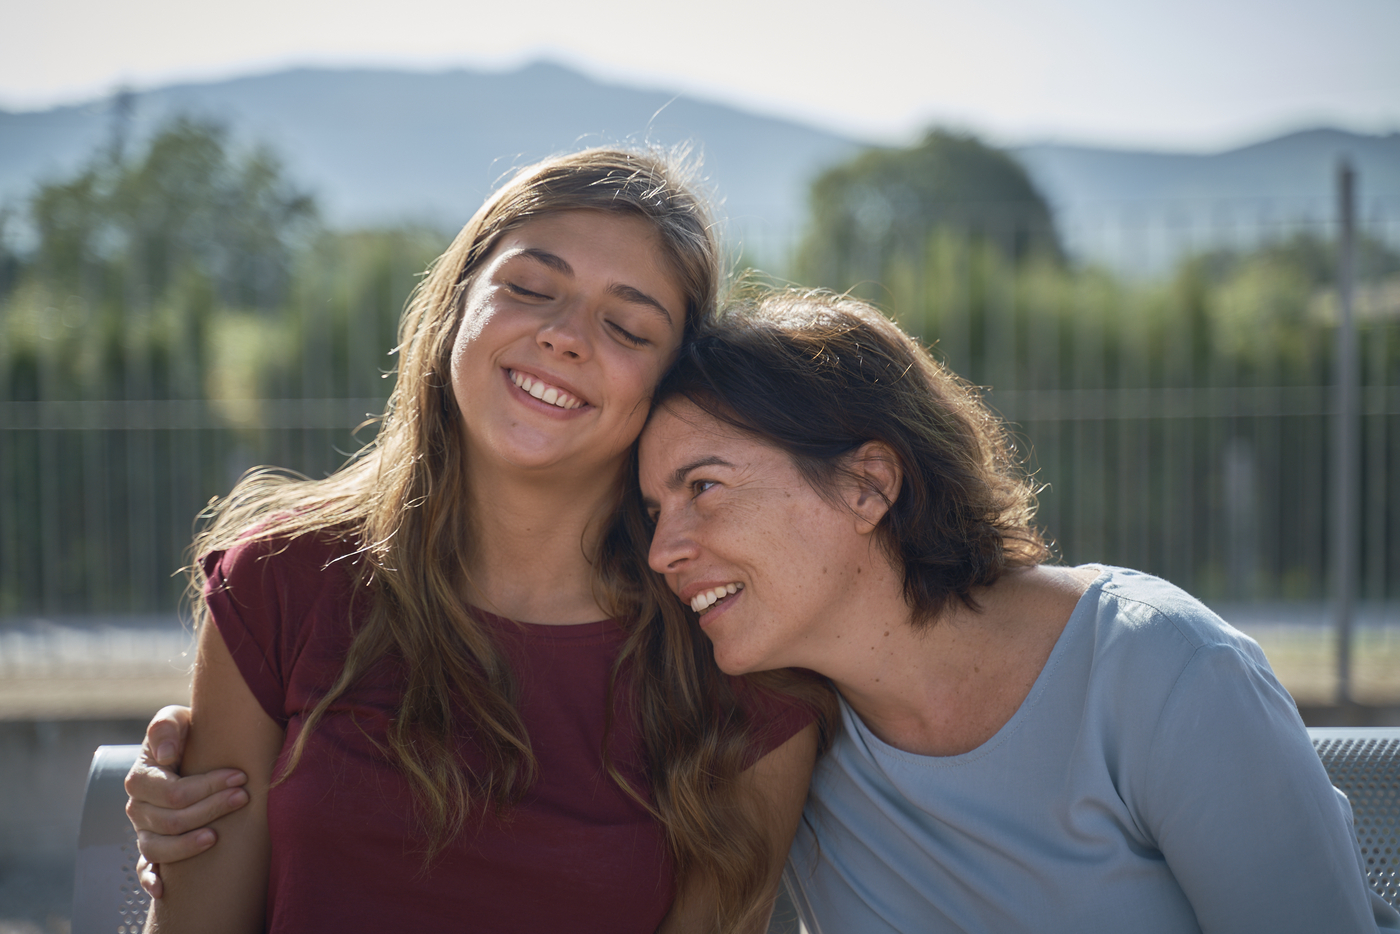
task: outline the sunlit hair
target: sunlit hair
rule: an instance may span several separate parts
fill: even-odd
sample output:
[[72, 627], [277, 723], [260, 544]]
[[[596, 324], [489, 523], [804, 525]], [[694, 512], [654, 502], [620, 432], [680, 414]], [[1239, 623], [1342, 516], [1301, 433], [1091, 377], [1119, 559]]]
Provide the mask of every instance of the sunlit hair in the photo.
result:
[[[465, 476], [464, 433], [450, 378], [450, 357], [470, 284], [504, 234], [535, 218], [566, 211], [590, 210], [641, 218], [651, 224], [686, 302], [685, 341], [712, 318], [719, 278], [719, 257], [705, 206], [666, 158], [655, 154], [596, 149], [550, 159], [521, 170], [490, 197], [433, 265], [407, 305], [399, 326], [397, 379], [375, 441], [336, 474], [314, 482], [267, 469], [251, 473], [210, 510], [192, 549], [197, 557], [252, 539], [288, 540], [302, 534], [349, 535], [356, 544], [356, 604], [363, 617], [339, 678], [308, 716], [279, 780], [297, 766], [309, 735], [328, 708], [380, 658], [397, 655], [407, 675], [400, 708], [390, 722], [389, 750], [414, 789], [429, 860], [482, 808], [508, 809], [531, 787], [537, 763], [516, 707], [517, 687], [505, 658], [463, 601], [475, 539]], [[732, 929], [758, 905], [767, 877], [769, 851], [735, 790], [752, 726], [702, 640], [694, 638], [675, 602], [645, 566], [649, 535], [638, 496], [619, 472], [618, 506], [594, 559], [596, 598], [631, 631], [614, 673], [630, 676], [648, 758], [655, 808], [682, 875], [694, 871], [714, 881], [720, 929]], [[456, 750], [468, 731], [486, 756], [481, 771], [465, 770]], [[818, 688], [789, 678], [794, 690], [822, 703]], [[190, 582], [196, 594], [205, 582], [197, 561]], [[208, 608], [196, 599], [197, 616], [205, 621]], [[610, 773], [626, 787], [619, 771], [609, 763]], [[640, 800], [647, 789], [627, 789]]]
[[715, 327], [682, 349], [679, 359], [658, 388], [655, 405], [681, 396], [709, 414], [783, 450], [814, 489], [834, 500], [852, 453], [868, 442], [882, 442], [896, 455], [903, 474], [900, 491], [875, 532], [903, 576], [903, 590], [916, 626], [931, 622], [956, 599], [972, 605], [973, 588], [992, 584], [1009, 568], [1039, 564], [1048, 558], [1047, 546], [1034, 524], [1035, 490], [1021, 468], [1004, 424], [982, 403], [975, 389], [932, 358], [929, 352], [877, 309], [857, 300], [823, 291], [775, 291], [732, 305]]

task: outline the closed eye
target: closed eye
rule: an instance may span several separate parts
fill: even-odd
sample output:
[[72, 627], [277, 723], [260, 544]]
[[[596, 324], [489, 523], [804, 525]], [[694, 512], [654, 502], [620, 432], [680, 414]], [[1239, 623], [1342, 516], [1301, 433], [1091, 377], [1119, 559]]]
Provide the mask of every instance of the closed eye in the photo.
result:
[[627, 343], [635, 347], [642, 347], [651, 344], [651, 341], [634, 334], [614, 322], [609, 321], [608, 324], [621, 339]]
[[549, 299], [549, 296], [527, 289], [512, 282], [507, 281], [502, 284], [506, 290], [515, 295], [525, 297], [545, 300]]

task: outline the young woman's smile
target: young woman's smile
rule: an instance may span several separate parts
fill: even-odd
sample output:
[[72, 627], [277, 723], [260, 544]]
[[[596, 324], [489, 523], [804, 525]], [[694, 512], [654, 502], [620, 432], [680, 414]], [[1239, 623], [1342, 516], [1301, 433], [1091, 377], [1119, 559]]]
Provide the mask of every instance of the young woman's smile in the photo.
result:
[[650, 224], [641, 218], [590, 211], [571, 211], [539, 217], [504, 235], [470, 286], [452, 355], [453, 388], [467, 434], [468, 454], [475, 469], [485, 469], [492, 461], [530, 470], [566, 466], [575, 475], [586, 475], [621, 461], [645, 422], [650, 393], [679, 345], [684, 327], [685, 304], [675, 276]]

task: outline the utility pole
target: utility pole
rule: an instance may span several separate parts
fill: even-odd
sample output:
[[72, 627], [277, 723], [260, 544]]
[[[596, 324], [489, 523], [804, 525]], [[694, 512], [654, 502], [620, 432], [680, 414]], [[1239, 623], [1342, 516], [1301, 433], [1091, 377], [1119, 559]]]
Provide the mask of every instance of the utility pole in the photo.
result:
[[1336, 346], [1335, 402], [1333, 433], [1333, 539], [1332, 546], [1337, 646], [1337, 703], [1344, 705], [1352, 702], [1351, 679], [1351, 658], [1357, 583], [1357, 494], [1359, 483], [1359, 393], [1358, 344], [1353, 312], [1355, 269], [1355, 203], [1356, 175], [1349, 162], [1343, 158], [1338, 170], [1338, 201], [1339, 229], [1337, 259], [1338, 323]]

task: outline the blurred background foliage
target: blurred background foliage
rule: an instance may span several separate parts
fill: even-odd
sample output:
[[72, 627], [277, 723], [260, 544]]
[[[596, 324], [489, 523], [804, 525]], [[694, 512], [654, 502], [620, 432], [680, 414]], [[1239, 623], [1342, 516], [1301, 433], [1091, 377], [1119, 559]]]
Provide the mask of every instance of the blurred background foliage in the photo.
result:
[[[182, 585], [173, 578], [199, 508], [251, 465], [270, 462], [316, 476], [333, 469], [373, 433], [351, 431], [384, 404], [396, 319], [418, 276], [450, 239], [450, 232], [417, 228], [332, 230], [267, 149], [238, 150], [220, 125], [183, 117], [170, 123], [139, 153], [114, 140], [70, 178], [52, 180], [0, 219], [0, 614], [169, 611]], [[902, 321], [1013, 422], [1042, 492], [1042, 519], [1067, 561], [1108, 561], [1153, 570], [1211, 599], [1320, 599], [1326, 591], [1328, 419], [1336, 313], [1335, 232], [1328, 226], [1295, 226], [1258, 236], [1249, 246], [1197, 249], [1163, 276], [1135, 276], [1078, 261], [1065, 250], [1050, 207], [1014, 158], [969, 136], [934, 130], [910, 148], [870, 150], [826, 171], [811, 185], [809, 225], [788, 265], [769, 272], [868, 298]], [[1400, 253], [1383, 230], [1360, 238], [1356, 310], [1363, 341], [1366, 597], [1387, 600], [1400, 592], [1400, 379]]]

